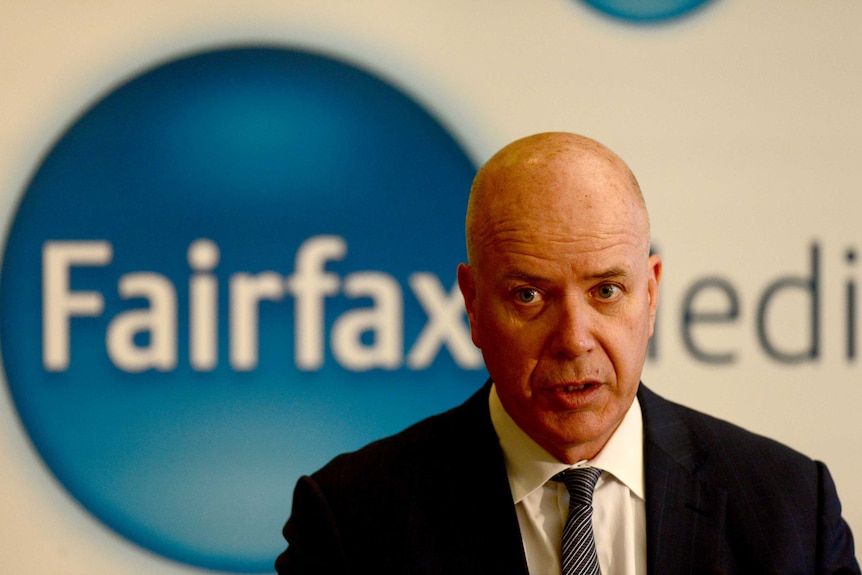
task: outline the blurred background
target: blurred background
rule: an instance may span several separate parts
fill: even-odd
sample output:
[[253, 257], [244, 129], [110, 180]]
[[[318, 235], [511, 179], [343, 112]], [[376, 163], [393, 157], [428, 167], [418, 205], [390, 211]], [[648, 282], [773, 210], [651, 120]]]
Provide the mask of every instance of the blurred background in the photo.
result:
[[[124, 519], [78, 494], [89, 492], [56, 470], [62, 444], [39, 434], [63, 432], [26, 424], [39, 419], [32, 396], [52, 393], [49, 388], [28, 388], [27, 370], [42, 369], [42, 357], [21, 358], [33, 349], [12, 344], [18, 329], [29, 321], [38, 329], [42, 311], [16, 303], [10, 275], [19, 276], [40, 293], [38, 253], [31, 254], [35, 268], [11, 263], [16, 218], [24, 235], [25, 197], [49, 152], [87, 110], [132, 78], [189, 55], [248, 46], [313, 54], [380, 80], [434, 120], [428, 123], [451, 163], [446, 182], [469, 182], [469, 172], [508, 142], [533, 132], [569, 130], [594, 137], [619, 153], [637, 175], [651, 211], [654, 249], [665, 258], [659, 321], [643, 381], [664, 396], [770, 436], [829, 464], [851, 527], [862, 535], [862, 491], [854, 480], [862, 473], [859, 290], [862, 205], [862, 108], [862, 4], [851, 0], [813, 1], [715, 0], [703, 2], [589, 2], [573, 0], [443, 2], [386, 0], [310, 2], [278, 1], [8, 1], [0, 5], [0, 233], [6, 262], [1, 279], [4, 380], [0, 400], [0, 532], [4, 573], [187, 575], [206, 572], [267, 572], [268, 554], [276, 555], [296, 475], [239, 474], [246, 498], [255, 499], [255, 487], [284, 494], [278, 501], [255, 500], [272, 515], [237, 539], [264, 531], [272, 540], [217, 552], [173, 549], [174, 533], [142, 518], [137, 528], [123, 531]], [[467, 383], [436, 402], [433, 384], [423, 388], [431, 411], [457, 403], [484, 380], [469, 350], [440, 369], [464, 369]], [[418, 303], [442, 302], [453, 281], [460, 248], [450, 248], [451, 276], [430, 266], [441, 283]], [[293, 270], [297, 241], [278, 268], [284, 280]], [[376, 374], [394, 369], [378, 366], [355, 377], [371, 387]], [[206, 538], [209, 515], [185, 517]], [[339, 95], [374, 106], [376, 96], [360, 91]], [[195, 272], [209, 272], [206, 247], [199, 260], [188, 257]], [[460, 243], [462, 214], [456, 213], [447, 228]], [[400, 364], [399, 380], [428, 380]], [[390, 430], [360, 421], [369, 438]], [[406, 265], [393, 275], [408, 293]], [[324, 462], [341, 449], [323, 447], [316, 455]], [[432, 157], [416, 173], [429, 173], [441, 162]], [[467, 189], [450, 191], [455, 211]], [[370, 257], [358, 256], [360, 267], [375, 269]], [[49, 196], [31, 210], [51, 210]], [[319, 461], [307, 460], [300, 468], [312, 472]], [[198, 201], [195, 209], [205, 215], [212, 207]], [[294, 457], [273, 449], [271, 460]], [[419, 337], [417, 323], [404, 351]], [[237, 458], [237, 468], [258, 464]], [[347, 255], [362, 253], [353, 241]], [[422, 270], [424, 255], [411, 269]]]

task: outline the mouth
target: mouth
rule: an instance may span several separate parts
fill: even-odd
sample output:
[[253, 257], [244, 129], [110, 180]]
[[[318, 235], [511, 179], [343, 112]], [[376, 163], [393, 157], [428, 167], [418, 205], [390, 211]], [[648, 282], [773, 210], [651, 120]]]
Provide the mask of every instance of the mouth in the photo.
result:
[[554, 410], [561, 411], [575, 411], [587, 408], [597, 400], [599, 396], [597, 394], [602, 386], [600, 382], [594, 381], [588, 381], [586, 382], [574, 382], [551, 386], [545, 389], [546, 392], [545, 397], [553, 407]]
[[571, 393], [583, 391], [597, 385], [596, 383], [588, 382], [589, 383], [573, 384], [557, 387], [557, 390], [567, 393]]

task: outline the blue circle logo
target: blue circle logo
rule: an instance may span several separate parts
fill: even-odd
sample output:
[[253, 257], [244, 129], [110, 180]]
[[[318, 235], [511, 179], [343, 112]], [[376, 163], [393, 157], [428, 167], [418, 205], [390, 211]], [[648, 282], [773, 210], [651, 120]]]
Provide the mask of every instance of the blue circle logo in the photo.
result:
[[63, 135], [41, 163], [22, 197], [7, 241], [0, 286], [0, 332], [3, 361], [13, 400], [35, 448], [62, 484], [92, 514], [131, 541], [171, 559], [214, 570], [268, 573], [284, 544], [279, 533], [289, 513], [294, 481], [335, 456], [460, 402], [481, 384], [481, 357], [473, 346], [455, 281], [455, 264], [464, 260], [463, 221], [468, 190], [476, 167], [446, 129], [410, 97], [377, 77], [344, 62], [298, 50], [252, 47], [206, 52], [166, 63], [129, 81], [93, 105]]
[[686, 15], [712, 0], [583, 0], [587, 4], [604, 13], [623, 20], [642, 23], [667, 21]]

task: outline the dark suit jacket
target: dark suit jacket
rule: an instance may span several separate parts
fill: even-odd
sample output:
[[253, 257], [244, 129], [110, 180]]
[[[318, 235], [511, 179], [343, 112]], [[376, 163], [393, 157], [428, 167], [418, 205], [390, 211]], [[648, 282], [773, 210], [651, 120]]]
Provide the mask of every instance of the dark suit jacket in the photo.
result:
[[[488, 413], [488, 384], [464, 404], [350, 454], [339, 456], [311, 477], [302, 477], [296, 486], [292, 514], [283, 531], [290, 547], [275, 562], [279, 574], [373, 573], [378, 574], [527, 574], [526, 562], [502, 453]], [[775, 442], [665, 400], [641, 385], [638, 395], [643, 410], [648, 569], [650, 575], [710, 573], [793, 574], [858, 573], [851, 532], [842, 518], [835, 487], [825, 466]]]

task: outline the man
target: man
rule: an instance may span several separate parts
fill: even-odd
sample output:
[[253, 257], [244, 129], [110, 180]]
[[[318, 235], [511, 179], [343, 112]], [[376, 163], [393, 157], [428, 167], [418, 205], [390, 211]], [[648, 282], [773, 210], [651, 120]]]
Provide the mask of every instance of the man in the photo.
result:
[[545, 133], [518, 140], [501, 150], [479, 171], [471, 190], [466, 225], [469, 264], [457, 270], [475, 344], [482, 350], [491, 381], [462, 406], [419, 423], [397, 435], [338, 458], [297, 484], [292, 514], [283, 531], [290, 547], [276, 561], [278, 573], [512, 573], [559, 574], [569, 556], [562, 543], [570, 496], [559, 472], [572, 468], [594, 468], [598, 479], [592, 494], [592, 531], [585, 546], [604, 574], [744, 573], [761, 574], [859, 573], [850, 530], [842, 519], [836, 490], [825, 466], [776, 443], [659, 398], [639, 382], [657, 310], [662, 261], [649, 253], [649, 221], [638, 183], [624, 162], [600, 143], [570, 133]]

